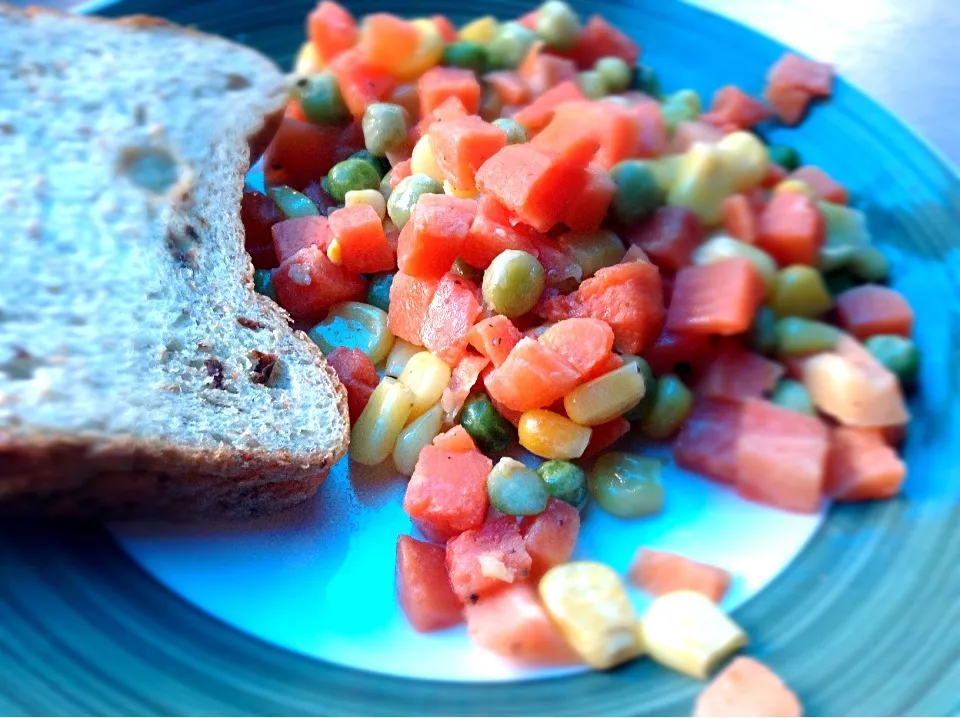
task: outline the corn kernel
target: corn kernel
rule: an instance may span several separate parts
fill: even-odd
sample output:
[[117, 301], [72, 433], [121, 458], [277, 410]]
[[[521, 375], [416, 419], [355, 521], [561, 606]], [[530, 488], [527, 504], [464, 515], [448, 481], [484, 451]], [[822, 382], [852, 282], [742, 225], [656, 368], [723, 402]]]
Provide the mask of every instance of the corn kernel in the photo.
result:
[[414, 402], [413, 392], [406, 386], [394, 379], [388, 377], [383, 379], [371, 395], [370, 399], [351, 431], [350, 450], [351, 458], [358, 463], [371, 466], [380, 464], [391, 454], [397, 439], [408, 419]]
[[639, 374], [636, 363], [631, 363], [594, 379], [576, 388], [564, 398], [564, 407], [568, 417], [577, 424], [588, 426], [595, 426], [616, 418], [637, 404], [644, 397], [645, 389], [643, 377]]
[[768, 294], [773, 291], [777, 278], [778, 271], [776, 262], [769, 254], [755, 246], [740, 241], [725, 235], [717, 235], [707, 241], [695, 250], [691, 256], [691, 263], [698, 266], [707, 265], [735, 257], [741, 257], [748, 260], [757, 270], [764, 282]]
[[441, 405], [436, 403], [433, 407], [411, 422], [402, 430], [397, 439], [392, 454], [394, 465], [403, 476], [412, 476], [421, 451], [426, 445], [430, 444], [440, 431], [444, 414]]
[[608, 230], [600, 230], [592, 232], [572, 232], [561, 235], [559, 239], [560, 248], [571, 257], [581, 267], [583, 279], [591, 278], [599, 269], [619, 263], [624, 256], [625, 250], [623, 243], [616, 234]]
[[748, 191], [760, 185], [767, 174], [769, 163], [768, 149], [755, 134], [744, 131], [738, 131], [727, 135], [717, 144], [717, 148], [720, 152], [723, 164], [732, 183], [732, 190], [739, 192]]
[[414, 80], [441, 61], [444, 48], [443, 38], [437, 26], [432, 20], [421, 18], [410, 22], [420, 33], [420, 43], [412, 56], [390, 68], [392, 76], [402, 82]]
[[488, 15], [472, 21], [460, 29], [459, 34], [459, 40], [485, 44], [491, 41], [495, 34], [498, 28], [498, 22], [494, 16]]
[[810, 186], [801, 180], [797, 179], [786, 179], [777, 184], [774, 188], [774, 192], [792, 192], [802, 194], [812, 200], [816, 200], [816, 195]]
[[778, 317], [792, 316], [812, 319], [823, 315], [833, 307], [833, 301], [820, 272], [812, 267], [801, 265], [794, 265], [785, 268], [778, 273], [768, 304]]
[[552, 459], [572, 459], [581, 457], [590, 440], [592, 430], [588, 427], [580, 426], [564, 416], [548, 410], [532, 410], [522, 414], [518, 424], [519, 443], [526, 449], [543, 458]]
[[346, 192], [345, 197], [345, 206], [348, 207], [356, 205], [365, 204], [372, 206], [381, 220], [385, 219], [386, 213], [386, 201], [381, 193], [375, 189], [365, 189], [363, 190], [351, 190]]
[[398, 381], [409, 388], [414, 396], [414, 402], [409, 418], [415, 418], [419, 416], [441, 399], [444, 390], [448, 386], [451, 376], [451, 369], [445, 362], [428, 351], [421, 351], [410, 358], [399, 377]]
[[600, 563], [581, 561], [563, 564], [550, 569], [539, 582], [539, 592], [545, 608], [570, 646], [589, 665], [598, 669], [608, 669], [638, 656], [643, 652], [643, 644], [636, 629], [637, 619], [621, 579], [613, 569]]
[[479, 192], [476, 188], [470, 189], [460, 189], [451, 184], [448, 180], [443, 180], [443, 185], [444, 193], [448, 195], [454, 196], [459, 198], [470, 199], [476, 198], [479, 194]]
[[316, 74], [320, 72], [324, 69], [324, 63], [312, 42], [308, 42], [303, 43], [298, 53], [294, 65], [294, 72], [298, 75], [304, 76]]
[[704, 595], [695, 591], [684, 590], [669, 593], [656, 598], [642, 619], [641, 630], [643, 644], [651, 657], [668, 667], [695, 678], [706, 679], [715, 666], [724, 658], [747, 644], [748, 638], [744, 631], [712, 601]]
[[334, 264], [339, 266], [342, 262], [342, 246], [338, 240], [334, 238], [328, 246], [327, 253], [328, 259]]
[[411, 357], [424, 350], [423, 348], [397, 338], [385, 362], [385, 375], [396, 378], [399, 377]]
[[667, 195], [667, 203], [672, 206], [686, 207], [695, 213], [704, 224], [711, 226], [718, 224], [722, 218], [722, 202], [732, 191], [732, 181], [719, 149], [713, 145], [697, 142], [684, 154], [679, 162], [676, 175]]
[[429, 135], [424, 135], [416, 144], [412, 152], [410, 169], [412, 174], [424, 174], [429, 176], [442, 184], [444, 178], [436, 162], [432, 148]]

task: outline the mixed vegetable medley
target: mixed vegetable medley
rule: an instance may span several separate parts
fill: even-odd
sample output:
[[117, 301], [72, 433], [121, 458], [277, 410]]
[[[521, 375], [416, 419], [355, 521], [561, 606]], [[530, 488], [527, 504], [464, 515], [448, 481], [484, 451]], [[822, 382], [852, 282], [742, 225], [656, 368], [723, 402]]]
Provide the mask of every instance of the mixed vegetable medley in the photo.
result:
[[[788, 53], [769, 70], [762, 100], [731, 85], [718, 89], [708, 107], [693, 90], [665, 91], [633, 40], [596, 15], [584, 22], [566, 3], [553, 0], [513, 22], [483, 17], [457, 29], [443, 16], [410, 20], [379, 12], [357, 21], [337, 3], [323, 0], [309, 16], [286, 117], [264, 159], [266, 194], [247, 189], [241, 207], [258, 290], [278, 301], [319, 346], [347, 389], [352, 429], [350, 459], [366, 466], [388, 461], [409, 480], [403, 507], [424, 540], [401, 535], [397, 548], [398, 598], [414, 629], [431, 632], [464, 622], [477, 644], [513, 659], [550, 663], [576, 661], [607, 669], [645, 652], [665, 665], [703, 679], [747, 637], [717, 606], [731, 581], [728, 573], [680, 556], [641, 549], [627, 579], [657, 598], [641, 621], [636, 617], [622, 576], [598, 562], [570, 561], [585, 504], [627, 520], [657, 514], [664, 504], [660, 459], [609, 450], [627, 433], [653, 441], [672, 439], [675, 462], [754, 501], [794, 512], [817, 512], [824, 499], [849, 502], [897, 495], [906, 471], [896, 449], [909, 417], [904, 398], [919, 369], [911, 307], [884, 283], [889, 267], [845, 188], [788, 146], [766, 145], [757, 127], [798, 124], [812, 101], [831, 94], [833, 68]], [[733, 662], [701, 698], [701, 713], [751, 708], [738, 702], [744, 680], [762, 687], [765, 715], [797, 713], [796, 699], [766, 668], [744, 657]], [[506, 455], [518, 445], [544, 460], [534, 469]]]

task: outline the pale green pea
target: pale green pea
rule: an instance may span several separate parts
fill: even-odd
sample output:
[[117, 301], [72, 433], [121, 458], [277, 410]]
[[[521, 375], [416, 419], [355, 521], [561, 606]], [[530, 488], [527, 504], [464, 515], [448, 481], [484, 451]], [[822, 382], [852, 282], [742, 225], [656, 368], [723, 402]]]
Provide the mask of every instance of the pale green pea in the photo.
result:
[[656, 383], [655, 399], [652, 406], [640, 422], [640, 429], [645, 436], [655, 439], [665, 439], [673, 435], [680, 427], [691, 411], [694, 397], [690, 391], [676, 375], [668, 374], [660, 377]]
[[595, 63], [594, 70], [598, 72], [604, 81], [608, 92], [615, 93], [627, 90], [630, 86], [633, 79], [633, 70], [625, 61], [618, 57], [612, 56], [602, 58]]
[[803, 356], [833, 349], [841, 334], [839, 330], [832, 326], [821, 322], [795, 317], [787, 317], [777, 321], [775, 326], [776, 346], [776, 354], [783, 357], [794, 356]]
[[816, 416], [817, 413], [810, 394], [802, 383], [789, 379], [784, 379], [777, 383], [770, 399], [772, 403], [800, 413]]
[[620, 518], [635, 518], [657, 514], [662, 510], [664, 495], [663, 487], [660, 479], [662, 464], [659, 460], [623, 452], [610, 452], [599, 457], [591, 470], [589, 484], [590, 493], [598, 505], [607, 512]]

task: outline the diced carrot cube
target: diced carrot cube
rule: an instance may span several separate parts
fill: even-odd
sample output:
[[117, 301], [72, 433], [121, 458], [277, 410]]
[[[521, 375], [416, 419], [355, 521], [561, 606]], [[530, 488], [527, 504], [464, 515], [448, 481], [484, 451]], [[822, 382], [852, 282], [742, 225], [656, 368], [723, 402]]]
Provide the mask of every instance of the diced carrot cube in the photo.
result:
[[640, 57], [640, 47], [631, 38], [615, 27], [610, 25], [599, 13], [591, 16], [588, 22], [580, 33], [576, 43], [569, 55], [577, 64], [580, 69], [591, 69], [601, 57], [611, 56], [619, 57], [629, 65], [634, 65]]
[[878, 334], [890, 334], [911, 337], [914, 320], [914, 311], [902, 294], [887, 287], [876, 285], [862, 285], [842, 292], [836, 299], [837, 311], [840, 325], [858, 339], [863, 340]]
[[675, 372], [679, 366], [685, 366], [691, 368], [699, 368], [707, 364], [712, 356], [712, 338], [703, 334], [684, 332], [676, 332], [665, 327], [659, 335], [654, 343], [644, 351], [643, 356], [650, 365], [656, 375]]
[[432, 441], [432, 445], [437, 448], [446, 451], [454, 452], [479, 451], [472, 438], [461, 425], [456, 425], [447, 431], [436, 436]]
[[715, 677], [703, 690], [697, 698], [693, 715], [697, 718], [768, 718], [772, 717], [795, 718], [803, 715], [802, 706], [792, 691], [769, 668], [752, 658], [745, 656], [738, 656]]
[[468, 530], [447, 542], [446, 562], [454, 592], [463, 604], [475, 603], [478, 599], [495, 593], [506, 588], [514, 582], [521, 583], [529, 577], [532, 560], [526, 548], [515, 518], [510, 515], [486, 523], [477, 529]]
[[749, 244], [753, 244], [757, 241], [759, 218], [758, 212], [745, 194], [734, 194], [725, 198], [722, 203], [722, 208], [724, 228], [729, 235], [736, 239]]
[[359, 38], [359, 34], [355, 20], [349, 12], [340, 5], [330, 0], [324, 0], [308, 15], [307, 26], [308, 35], [318, 54], [324, 62], [328, 63], [340, 54], [354, 46]]
[[587, 99], [580, 89], [578, 83], [574, 81], [566, 81], [552, 87], [514, 114], [513, 118], [522, 125], [530, 132], [538, 131], [547, 125], [552, 118], [556, 109], [564, 103], [573, 102], [581, 102]]
[[825, 240], [825, 223], [821, 212], [814, 202], [804, 195], [796, 192], [775, 192], [760, 216], [757, 245], [769, 254], [782, 266], [797, 264], [814, 265], [820, 248]]
[[768, 85], [764, 92], [764, 98], [769, 104], [778, 118], [785, 124], [789, 126], [796, 126], [803, 117], [813, 98], [811, 94], [803, 89], [785, 85]]
[[605, 361], [612, 351], [614, 340], [614, 333], [608, 324], [602, 320], [589, 318], [573, 318], [560, 321], [550, 327], [539, 337], [539, 341], [549, 347], [563, 357], [582, 377], [593, 371], [597, 365]]
[[733, 85], [728, 85], [718, 90], [714, 95], [709, 112], [701, 116], [701, 120], [721, 128], [748, 129], [769, 118], [771, 114], [769, 109], [760, 102]]
[[899, 493], [906, 475], [906, 466], [894, 450], [886, 441], [883, 432], [877, 429], [839, 426], [832, 430], [830, 450], [827, 462], [826, 495], [838, 501], [859, 501], [891, 498]]
[[398, 602], [413, 627], [420, 632], [436, 631], [459, 624], [463, 619], [463, 606], [453, 591], [446, 569], [444, 547], [427, 543], [402, 534], [397, 541], [396, 573]]
[[461, 249], [460, 258], [472, 266], [481, 269], [486, 269], [496, 256], [508, 249], [525, 251], [536, 256], [538, 251], [533, 238], [540, 236], [532, 229], [520, 223], [510, 211], [505, 208], [491, 195], [481, 195], [479, 202], [479, 210], [471, 226], [469, 239]]
[[275, 224], [271, 229], [274, 251], [279, 262], [283, 262], [293, 256], [303, 248], [313, 246], [325, 253], [333, 237], [327, 217], [319, 216], [309, 216], [283, 220]]
[[577, 67], [573, 61], [544, 52], [544, 46], [542, 42], [535, 42], [519, 66], [517, 71], [520, 77], [526, 81], [534, 98], [538, 97], [550, 88], [567, 81], [577, 81]]
[[529, 84], [518, 73], [511, 71], [496, 71], [485, 74], [483, 78], [500, 99], [503, 105], [524, 105], [530, 101], [532, 94]]
[[737, 481], [738, 467], [737, 447], [740, 431], [741, 403], [736, 401], [704, 399], [697, 402], [693, 411], [683, 424], [673, 447], [673, 454], [677, 464], [683, 468], [724, 484], [734, 485]]
[[372, 273], [392, 270], [396, 265], [394, 253], [388, 243], [380, 217], [371, 205], [361, 204], [339, 209], [329, 214], [329, 229], [341, 248], [342, 258], [340, 264], [349, 271], [357, 273]]
[[404, 62], [413, 55], [421, 41], [420, 32], [412, 23], [395, 15], [380, 12], [369, 14], [364, 17], [361, 29], [360, 47], [364, 61], [372, 67], [388, 70], [396, 64]]
[[765, 289], [763, 280], [756, 268], [745, 258], [735, 257], [719, 262], [702, 266], [690, 266], [683, 269], [677, 274], [672, 300], [667, 315], [667, 326], [671, 331], [705, 334], [733, 335], [745, 332], [751, 325], [753, 318], [763, 299]]
[[411, 161], [408, 159], [395, 164], [392, 168], [390, 180], [391, 189], [395, 189], [398, 184], [404, 179], [412, 175], [411, 165]]
[[437, 278], [446, 273], [460, 254], [477, 213], [477, 204], [476, 200], [459, 198], [450, 195], [424, 194], [417, 202], [407, 223], [400, 234], [398, 249], [398, 266], [401, 271], [415, 276]]
[[383, 101], [390, 95], [396, 86], [396, 82], [386, 70], [369, 66], [363, 59], [360, 48], [353, 48], [337, 56], [329, 66], [330, 71], [336, 76], [344, 102], [352, 115], [356, 118], [361, 118], [369, 105]]
[[524, 222], [541, 232], [546, 232], [559, 222], [565, 207], [586, 185], [586, 172], [584, 168], [565, 159], [527, 144], [517, 144], [504, 147], [481, 167], [476, 176], [477, 187], [483, 192], [491, 194]]
[[813, 190], [818, 199], [837, 204], [846, 205], [849, 201], [849, 194], [847, 189], [818, 167], [814, 166], [803, 166], [790, 173], [787, 178], [802, 181]]
[[662, 269], [678, 271], [689, 264], [692, 252], [702, 243], [704, 236], [703, 226], [695, 214], [687, 208], [679, 207], [662, 207], [646, 222], [626, 229], [622, 234], [624, 240], [641, 248], [653, 263]]
[[481, 321], [473, 326], [467, 335], [468, 343], [492, 361], [494, 368], [502, 365], [513, 348], [520, 340], [522, 335], [510, 319], [502, 315], [495, 315]]
[[704, 372], [697, 387], [698, 394], [705, 397], [734, 399], [761, 398], [768, 392], [772, 390], [784, 373], [784, 369], [780, 364], [746, 350], [737, 344], [728, 342], [724, 344]]
[[585, 458], [597, 455], [609, 448], [630, 431], [630, 422], [622, 417], [618, 417], [605, 423], [592, 427], [591, 437], [583, 455]]
[[469, 189], [474, 187], [476, 173], [484, 163], [506, 145], [506, 135], [502, 130], [474, 115], [436, 122], [430, 128], [430, 143], [438, 166], [445, 178], [456, 188]]
[[367, 354], [356, 348], [336, 347], [325, 357], [327, 362], [334, 370], [347, 392], [348, 408], [351, 423], [355, 422], [362, 412], [380, 381], [375, 366]]
[[823, 491], [829, 442], [829, 431], [821, 420], [757, 399], [749, 399], [743, 402], [740, 419], [740, 432], [737, 443], [737, 492], [745, 498], [793, 512], [813, 513], [819, 510]]
[[675, 553], [660, 551], [642, 547], [637, 552], [628, 572], [628, 576], [632, 583], [645, 592], [655, 597], [681, 590], [691, 590], [702, 594], [719, 604], [727, 592], [732, 579], [731, 574], [724, 569], [697, 561]]
[[423, 346], [421, 331], [427, 311], [437, 290], [439, 280], [417, 278], [400, 271], [397, 272], [391, 285], [388, 318], [388, 328], [391, 334], [418, 346]]
[[445, 43], [452, 43], [458, 41], [458, 33], [453, 23], [445, 15], [436, 14], [431, 17], [431, 20], [437, 28]]
[[418, 92], [420, 100], [420, 107], [422, 115], [426, 116], [439, 106], [447, 98], [456, 97], [461, 101], [469, 114], [475, 114], [479, 111], [481, 89], [473, 71], [467, 69], [444, 67], [435, 67], [422, 74], [418, 84]]
[[482, 305], [479, 299], [479, 290], [468, 280], [449, 272], [441, 280], [426, 312], [421, 330], [423, 345], [438, 357], [452, 366], [456, 366], [465, 354], [467, 346], [467, 334], [482, 311]]
[[695, 143], [716, 144], [726, 135], [722, 130], [708, 123], [698, 120], [691, 121], [681, 121], [677, 125], [668, 144], [666, 154], [683, 154]]
[[342, 301], [362, 299], [366, 292], [367, 283], [363, 278], [331, 262], [325, 253], [315, 246], [308, 246], [286, 260], [273, 272], [272, 276], [279, 303], [288, 311], [293, 318], [307, 322], [319, 320], [331, 305]]
[[342, 127], [323, 127], [291, 118], [284, 118], [263, 156], [264, 175], [267, 186], [287, 185], [302, 191], [319, 178], [326, 174], [334, 164], [348, 157], [362, 147], [362, 134], [358, 144]]
[[604, 221], [616, 190], [616, 184], [605, 169], [598, 164], [591, 163], [587, 168], [587, 181], [581, 192], [567, 205], [562, 216], [562, 222], [571, 230], [584, 232], [598, 229]]
[[501, 366], [495, 369], [486, 377], [485, 385], [491, 397], [508, 408], [520, 412], [547, 407], [563, 397], [576, 386], [580, 376], [563, 358], [560, 354], [538, 341], [530, 338], [522, 338]]
[[540, 515], [524, 517], [519, 524], [526, 548], [532, 559], [531, 577], [538, 578], [555, 566], [569, 561], [575, 546], [580, 526], [580, 517], [578, 508], [558, 499], [550, 498], [546, 508]]
[[622, 367], [624, 362], [620, 355], [612, 351], [603, 361], [594, 366], [592, 370], [584, 374], [581, 378], [580, 383], [585, 383]]
[[541, 149], [556, 153], [579, 165], [585, 165], [592, 160], [600, 146], [594, 128], [584, 123], [583, 118], [568, 112], [564, 112], [561, 107], [544, 129], [531, 140], [532, 145]]
[[831, 94], [834, 75], [833, 67], [829, 64], [801, 58], [795, 54], [787, 52], [768, 71], [767, 80], [770, 85], [781, 85], [799, 88], [817, 97], [824, 97]]
[[490, 364], [490, 360], [486, 357], [470, 353], [466, 353], [454, 367], [449, 384], [444, 390], [440, 402], [444, 415], [445, 423], [452, 423], [456, 420], [468, 397], [483, 372]]

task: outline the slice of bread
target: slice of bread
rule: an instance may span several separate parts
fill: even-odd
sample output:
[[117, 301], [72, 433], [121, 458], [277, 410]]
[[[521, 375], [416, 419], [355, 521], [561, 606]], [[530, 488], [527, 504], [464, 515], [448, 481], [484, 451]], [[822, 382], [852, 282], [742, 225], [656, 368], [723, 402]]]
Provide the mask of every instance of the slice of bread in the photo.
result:
[[121, 517], [245, 516], [283, 508], [311, 496], [346, 449], [349, 428], [344, 390], [314, 344], [302, 333], [292, 331], [286, 313], [255, 291], [238, 211], [248, 163], [278, 124], [285, 101], [284, 77], [267, 58], [230, 42], [141, 16], [117, 22], [0, 5], [0, 513]]

